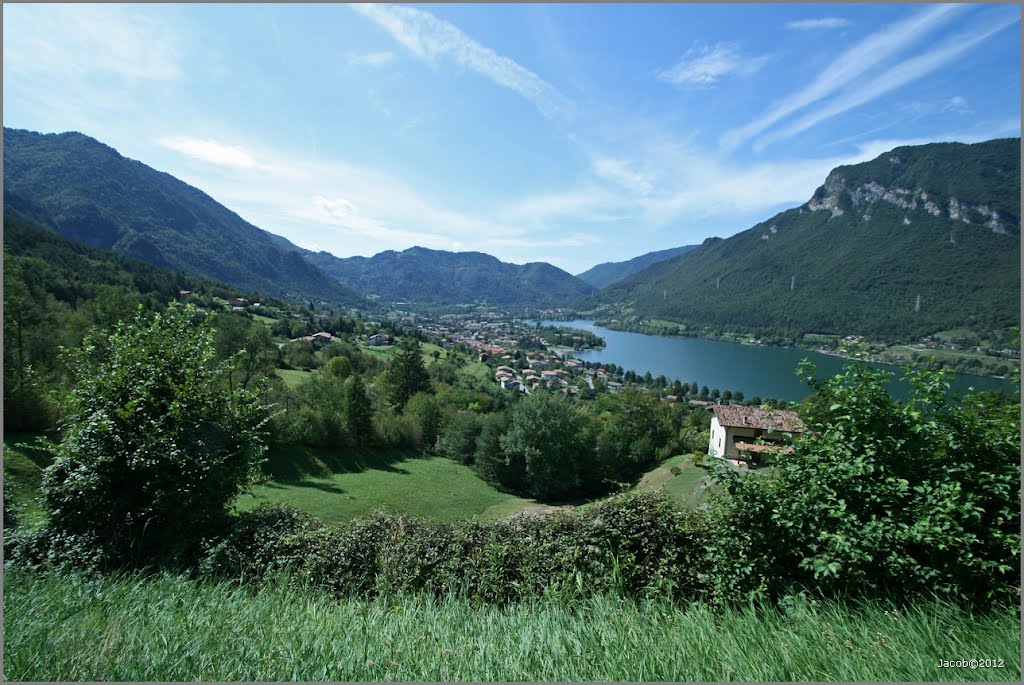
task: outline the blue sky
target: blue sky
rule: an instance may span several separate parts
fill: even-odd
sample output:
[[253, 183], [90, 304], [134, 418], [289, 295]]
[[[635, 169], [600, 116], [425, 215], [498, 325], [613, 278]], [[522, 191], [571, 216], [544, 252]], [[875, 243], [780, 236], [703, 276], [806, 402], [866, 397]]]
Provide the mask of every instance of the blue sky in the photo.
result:
[[832, 167], [871, 159], [896, 145], [946, 140], [969, 142], [1020, 135], [1020, 7], [1015, 5], [765, 4], [539, 5], [7, 5], [3, 6], [4, 126], [47, 132], [78, 130], [207, 192], [247, 220], [298, 244], [345, 257], [420, 245], [438, 249], [483, 251], [516, 263], [546, 260], [575, 274], [600, 263], [734, 233], [808, 199]]

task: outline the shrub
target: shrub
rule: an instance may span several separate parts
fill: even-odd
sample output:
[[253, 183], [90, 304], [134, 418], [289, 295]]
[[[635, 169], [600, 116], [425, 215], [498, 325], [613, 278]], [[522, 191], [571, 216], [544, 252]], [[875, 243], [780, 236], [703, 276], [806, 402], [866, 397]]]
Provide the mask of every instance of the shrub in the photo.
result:
[[985, 602], [1015, 599], [1020, 570], [1020, 439], [1019, 400], [1001, 404], [983, 397], [967, 397], [959, 407], [947, 396], [948, 376], [927, 372], [909, 372], [912, 393], [905, 403], [893, 401], [883, 384], [890, 374], [852, 363], [845, 372], [826, 382], [811, 381], [818, 396], [817, 411], [809, 413], [811, 436], [797, 443], [795, 454], [778, 458], [772, 473], [748, 477], [723, 469], [730, 495], [721, 508], [712, 551], [720, 595], [777, 597], [800, 588], [823, 594], [874, 597], [892, 593], [908, 596], [937, 594]]
[[108, 340], [108, 352], [100, 358], [87, 337], [81, 349], [66, 356], [77, 382], [55, 462], [43, 472], [43, 493], [53, 540], [79, 536], [105, 563], [118, 564], [173, 562], [194, 552], [196, 544], [222, 521], [228, 505], [246, 484], [255, 481], [264, 450], [261, 438], [265, 417], [257, 394], [238, 388], [230, 392], [221, 381], [227, 366], [215, 363], [211, 329], [201, 320], [194, 324], [195, 308], [173, 304], [163, 313], [147, 319], [140, 310], [133, 322], [118, 326]]
[[426, 592], [441, 596], [455, 592], [479, 601], [508, 602], [552, 593], [576, 597], [610, 591], [636, 596], [661, 592], [678, 597], [694, 595], [703, 586], [706, 573], [700, 558], [706, 535], [700, 517], [677, 510], [669, 499], [658, 493], [615, 497], [586, 513], [559, 513], [551, 515], [518, 515], [499, 522], [468, 522], [456, 525], [429, 524], [409, 516], [381, 512], [359, 519], [343, 529], [326, 527], [286, 506], [265, 506], [238, 517], [226, 536], [209, 545], [200, 569], [205, 573], [259, 582], [284, 569], [290, 570], [293, 581], [325, 589], [339, 595], [377, 596], [408, 592]]

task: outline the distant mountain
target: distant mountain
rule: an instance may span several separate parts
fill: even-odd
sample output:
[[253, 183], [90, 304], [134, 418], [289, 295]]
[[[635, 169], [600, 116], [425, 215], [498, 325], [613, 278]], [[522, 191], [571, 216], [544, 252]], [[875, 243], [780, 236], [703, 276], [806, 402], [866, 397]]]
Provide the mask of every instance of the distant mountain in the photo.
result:
[[907, 339], [957, 327], [981, 331], [1005, 330], [1020, 323], [1021, 272], [1020, 267], [1020, 138], [972, 144], [946, 143], [897, 148], [869, 162], [836, 168], [809, 201], [727, 239], [710, 238], [692, 252], [653, 265], [605, 289], [597, 297], [626, 317], [657, 318], [708, 327], [783, 332], [794, 336], [809, 332], [876, 335]]
[[283, 244], [288, 242], [247, 222], [199, 190], [171, 176], [120, 155], [116, 150], [80, 133], [47, 134], [4, 128], [4, 210], [38, 222], [69, 238], [135, 257], [165, 269], [207, 277], [246, 291], [257, 291], [291, 301], [313, 300], [338, 305], [362, 305], [367, 301], [360, 295], [319, 270]]
[[658, 262], [667, 260], [695, 249], [696, 245], [688, 245], [647, 253], [623, 262], [608, 262], [599, 264], [584, 272], [576, 276], [597, 289], [602, 289], [650, 266]]
[[339, 258], [326, 252], [305, 252], [305, 257], [320, 269], [353, 288], [388, 301], [407, 301], [420, 303], [451, 304], [479, 303], [500, 306], [563, 306], [575, 299], [590, 294], [591, 288], [585, 282], [554, 266], [541, 262], [518, 265], [503, 262], [492, 256], [477, 252], [453, 252], [414, 247], [400, 252], [386, 251], [370, 257]]

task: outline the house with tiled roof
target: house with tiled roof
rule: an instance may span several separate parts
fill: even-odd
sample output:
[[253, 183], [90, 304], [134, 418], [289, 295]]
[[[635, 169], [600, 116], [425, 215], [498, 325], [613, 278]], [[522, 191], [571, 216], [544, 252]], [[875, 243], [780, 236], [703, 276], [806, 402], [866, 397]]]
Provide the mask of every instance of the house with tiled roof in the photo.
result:
[[749, 466], [765, 465], [772, 455], [791, 452], [793, 448], [786, 444], [789, 439], [805, 432], [806, 428], [796, 411], [726, 404], [714, 405], [708, 454], [744, 463]]

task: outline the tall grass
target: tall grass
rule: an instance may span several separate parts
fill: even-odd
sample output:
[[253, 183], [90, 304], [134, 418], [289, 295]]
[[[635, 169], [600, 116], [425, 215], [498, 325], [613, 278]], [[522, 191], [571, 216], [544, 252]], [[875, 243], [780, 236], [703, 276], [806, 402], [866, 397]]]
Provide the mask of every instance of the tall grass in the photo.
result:
[[[8, 570], [4, 585], [4, 677], [9, 680], [401, 681], [406, 680], [446, 681], [835, 680], [1020, 680], [1020, 618], [1011, 610], [982, 617], [944, 603], [925, 603], [903, 612], [872, 606], [855, 609], [832, 603], [798, 602], [781, 611], [758, 609], [716, 610], [697, 604], [680, 609], [662, 601], [634, 602], [599, 596], [571, 604], [545, 599], [505, 606], [477, 605], [458, 599], [439, 601], [427, 596], [392, 597], [374, 601], [334, 600], [325, 595], [280, 584], [259, 591], [172, 576], [142, 577], [47, 576]], [[1002, 658], [1004, 668], [939, 670], [939, 659]]]

